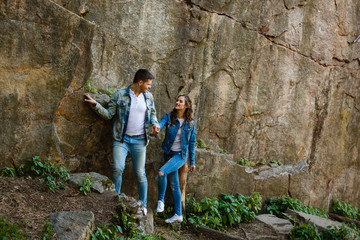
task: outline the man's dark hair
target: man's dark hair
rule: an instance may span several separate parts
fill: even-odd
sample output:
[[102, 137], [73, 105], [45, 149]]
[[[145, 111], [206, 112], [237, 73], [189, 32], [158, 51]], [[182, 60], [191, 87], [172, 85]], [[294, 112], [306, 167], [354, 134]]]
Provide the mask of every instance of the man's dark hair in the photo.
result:
[[151, 79], [151, 80], [155, 78], [153, 76], [148, 70], [144, 69], [139, 69], [135, 74], [135, 76], [133, 82], [134, 83], [136, 83], [142, 80], [143, 81], [147, 81], [145, 80]]

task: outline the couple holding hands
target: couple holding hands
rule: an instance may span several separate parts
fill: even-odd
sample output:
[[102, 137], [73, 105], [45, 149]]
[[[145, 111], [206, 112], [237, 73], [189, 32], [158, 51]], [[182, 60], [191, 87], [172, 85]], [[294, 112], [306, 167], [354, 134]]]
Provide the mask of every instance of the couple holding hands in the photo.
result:
[[157, 133], [165, 127], [166, 129], [165, 138], [162, 144], [165, 163], [159, 170], [158, 175], [158, 195], [157, 212], [164, 212], [164, 200], [168, 176], [172, 190], [175, 213], [173, 217], [165, 220], [166, 223], [183, 222], [181, 202], [181, 194], [178, 173], [178, 169], [184, 165], [189, 157], [190, 161], [190, 172], [195, 171], [195, 124], [192, 118], [192, 106], [190, 98], [185, 95], [178, 96], [173, 110], [169, 113], [165, 114], [159, 122], [157, 120], [153, 96], [149, 91], [154, 78], [150, 72], [144, 69], [139, 69], [136, 73], [132, 84], [125, 88], [117, 90], [113, 95], [106, 109], [98, 103], [87, 93], [84, 94], [86, 102], [91, 103], [98, 114], [105, 119], [114, 119], [113, 126], [113, 159], [112, 180], [114, 181], [116, 192], [120, 194], [122, 180], [122, 176], [125, 166], [125, 160], [128, 153], [130, 152], [138, 186], [139, 198], [143, 205], [143, 214], [147, 215], [147, 193], [148, 185], [145, 170], [146, 148], [149, 142], [150, 126], [153, 134]]

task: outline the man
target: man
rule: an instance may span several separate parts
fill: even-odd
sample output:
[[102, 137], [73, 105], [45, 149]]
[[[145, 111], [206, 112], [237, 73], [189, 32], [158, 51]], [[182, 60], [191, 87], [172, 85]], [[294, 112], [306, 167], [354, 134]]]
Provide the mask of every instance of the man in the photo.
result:
[[147, 213], [146, 204], [147, 206], [147, 191], [148, 185], [145, 170], [146, 147], [149, 141], [150, 123], [152, 126], [152, 132], [158, 132], [160, 128], [156, 116], [156, 112], [152, 94], [148, 91], [151, 87], [153, 77], [150, 72], [144, 69], [140, 69], [136, 73], [132, 84], [125, 88], [117, 90], [112, 97], [106, 109], [98, 103], [87, 93], [83, 94], [86, 98], [85, 101], [91, 103], [98, 114], [105, 119], [112, 119], [114, 116], [113, 131], [113, 161], [112, 180], [114, 180], [116, 192], [120, 194], [122, 179], [122, 174], [124, 170], [126, 155], [130, 152], [138, 185], [139, 198], [143, 205], [143, 212], [145, 216]]

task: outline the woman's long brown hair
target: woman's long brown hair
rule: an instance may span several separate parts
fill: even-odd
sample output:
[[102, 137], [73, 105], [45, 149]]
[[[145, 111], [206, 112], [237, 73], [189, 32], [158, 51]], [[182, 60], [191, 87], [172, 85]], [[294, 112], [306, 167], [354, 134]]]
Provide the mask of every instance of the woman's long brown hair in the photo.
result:
[[[190, 99], [187, 95], [180, 95], [177, 97], [177, 101], [179, 97], [184, 97], [185, 99], [185, 106], [187, 107], [184, 114], [185, 119], [184, 123], [183, 123], [184, 125], [185, 121], [188, 121], [188, 123], [191, 127], [191, 123], [193, 119], [192, 116], [193, 111], [192, 107], [192, 103]], [[173, 108], [172, 112], [170, 113], [171, 125], [172, 127], [176, 122], [177, 109]]]

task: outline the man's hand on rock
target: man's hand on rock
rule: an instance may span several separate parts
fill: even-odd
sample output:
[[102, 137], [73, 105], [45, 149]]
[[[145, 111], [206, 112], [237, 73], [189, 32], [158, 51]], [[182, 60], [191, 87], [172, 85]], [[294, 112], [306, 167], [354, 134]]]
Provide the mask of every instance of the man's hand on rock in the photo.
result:
[[90, 103], [94, 105], [98, 104], [97, 103], [90, 95], [89, 93], [84, 93], [84, 96], [87, 97], [83, 100]]

